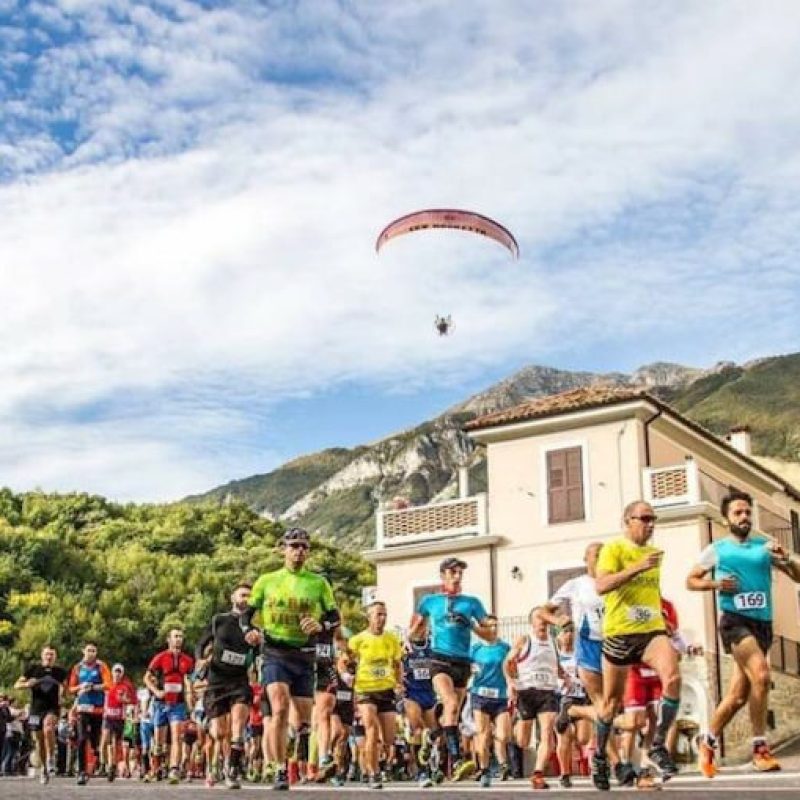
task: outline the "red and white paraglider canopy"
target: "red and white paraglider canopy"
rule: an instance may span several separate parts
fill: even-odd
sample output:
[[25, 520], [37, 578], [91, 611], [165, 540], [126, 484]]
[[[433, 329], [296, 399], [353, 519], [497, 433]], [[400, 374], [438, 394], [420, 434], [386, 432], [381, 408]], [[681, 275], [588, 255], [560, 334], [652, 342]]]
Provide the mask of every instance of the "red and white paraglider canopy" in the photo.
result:
[[412, 232], [429, 229], [447, 229], [460, 230], [483, 235], [496, 241], [505, 247], [517, 259], [519, 255], [519, 246], [513, 234], [499, 223], [477, 212], [455, 209], [427, 209], [405, 215], [393, 221], [382, 230], [376, 241], [376, 252], [380, 252], [383, 245], [391, 239]]

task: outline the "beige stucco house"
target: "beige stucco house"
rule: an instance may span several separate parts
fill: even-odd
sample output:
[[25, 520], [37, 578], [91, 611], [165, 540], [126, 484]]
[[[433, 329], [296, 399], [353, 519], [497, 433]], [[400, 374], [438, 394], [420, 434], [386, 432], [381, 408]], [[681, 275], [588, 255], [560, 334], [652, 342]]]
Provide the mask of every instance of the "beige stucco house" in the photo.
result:
[[[704, 546], [726, 533], [717, 507], [729, 485], [751, 492], [755, 500], [756, 528], [778, 539], [793, 552], [800, 551], [800, 492], [751, 458], [747, 429], [732, 431], [727, 441], [719, 439], [645, 391], [591, 387], [540, 399], [478, 418], [465, 426], [469, 436], [487, 451], [488, 493], [470, 496], [463, 469], [459, 499], [416, 507], [378, 510], [376, 548], [364, 554], [377, 565], [377, 594], [387, 603], [392, 623], [407, 624], [418, 596], [438, 584], [438, 564], [445, 555], [457, 554], [469, 564], [464, 590], [477, 595], [504, 621], [507, 636], [519, 630], [530, 607], [546, 599], [565, 580], [582, 570], [582, 556], [587, 543], [620, 535], [622, 509], [630, 501], [644, 497], [659, 514], [654, 543], [665, 551], [662, 573], [663, 593], [678, 606], [682, 630], [689, 643], [704, 650], [705, 656], [685, 658], [681, 716], [703, 727], [731, 667], [718, 646], [713, 596], [685, 590], [685, 577]], [[772, 709], [776, 739], [800, 732], [800, 723], [789, 710], [800, 695], [800, 594], [795, 584], [779, 573], [774, 585], [776, 643], [771, 657], [777, 680]], [[727, 734], [727, 753], [734, 756], [748, 730], [744, 716]]]

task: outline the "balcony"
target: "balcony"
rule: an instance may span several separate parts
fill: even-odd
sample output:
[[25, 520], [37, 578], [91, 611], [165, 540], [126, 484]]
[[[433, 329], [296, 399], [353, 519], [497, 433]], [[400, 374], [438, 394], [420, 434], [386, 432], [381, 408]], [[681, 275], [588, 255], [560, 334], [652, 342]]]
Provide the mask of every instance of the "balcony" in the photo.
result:
[[377, 536], [376, 541], [376, 550], [382, 550], [414, 544], [473, 537], [487, 534], [486, 494], [479, 494], [458, 499], [399, 509], [380, 509], [376, 515]]
[[[644, 499], [656, 509], [665, 509], [696, 505], [706, 503], [719, 510], [722, 498], [730, 491], [730, 487], [713, 476], [703, 471], [693, 459], [687, 459], [684, 463], [663, 467], [644, 469]], [[790, 551], [796, 551], [791, 520], [758, 505], [755, 510], [755, 526], [759, 531], [776, 539]]]

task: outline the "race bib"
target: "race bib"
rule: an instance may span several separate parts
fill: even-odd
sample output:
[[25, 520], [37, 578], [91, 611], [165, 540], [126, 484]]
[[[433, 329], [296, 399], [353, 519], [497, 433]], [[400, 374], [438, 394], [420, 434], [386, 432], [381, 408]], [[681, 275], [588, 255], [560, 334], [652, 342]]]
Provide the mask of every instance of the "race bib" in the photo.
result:
[[182, 683], [172, 682], [166, 682], [164, 685], [164, 692], [169, 693], [182, 693], [184, 688]]
[[332, 648], [330, 644], [316, 644], [316, 654], [317, 658], [324, 659], [330, 659], [332, 656]]
[[481, 697], [492, 699], [499, 699], [499, 689], [495, 688], [487, 687], [478, 687], [476, 694]]
[[80, 713], [90, 713], [95, 711], [96, 707], [92, 704], [85, 703], [81, 703], [76, 706], [77, 711]]
[[533, 672], [533, 682], [539, 687], [545, 688], [554, 687], [556, 683], [555, 676], [549, 672]]
[[41, 717], [37, 715], [29, 715], [28, 720], [29, 726], [33, 727], [37, 727], [41, 721]]
[[733, 599], [734, 605], [737, 610], [744, 610], [765, 609], [767, 606], [767, 598], [764, 592], [756, 591], [736, 594]]
[[660, 611], [658, 612], [647, 606], [632, 606], [628, 611], [627, 616], [628, 620], [635, 623], [646, 623], [652, 621]]
[[640, 667], [639, 672], [640, 676], [644, 678], [651, 678], [657, 676], [657, 671], [651, 668], [645, 667]]
[[222, 663], [234, 666], [242, 666], [246, 665], [247, 655], [227, 650], [223, 650], [220, 659]]
[[389, 677], [389, 668], [385, 666], [373, 666], [370, 671], [371, 677], [378, 679], [385, 678]]
[[413, 676], [414, 680], [422, 681], [430, 679], [430, 669], [426, 667], [424, 668], [413, 668]]
[[121, 719], [123, 715], [123, 708], [106, 708], [104, 714], [106, 718], [111, 719]]
[[337, 690], [336, 695], [336, 700], [343, 702], [351, 702], [353, 698], [353, 692], [344, 690]]

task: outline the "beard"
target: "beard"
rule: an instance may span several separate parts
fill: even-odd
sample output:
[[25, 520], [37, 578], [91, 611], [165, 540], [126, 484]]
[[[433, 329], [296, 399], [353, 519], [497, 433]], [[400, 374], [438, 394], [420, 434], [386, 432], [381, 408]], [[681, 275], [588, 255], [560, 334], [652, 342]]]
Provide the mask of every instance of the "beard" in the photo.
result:
[[752, 525], [749, 521], [741, 525], [730, 524], [730, 530], [737, 538], [742, 539], [746, 538], [749, 534], [752, 529]]

